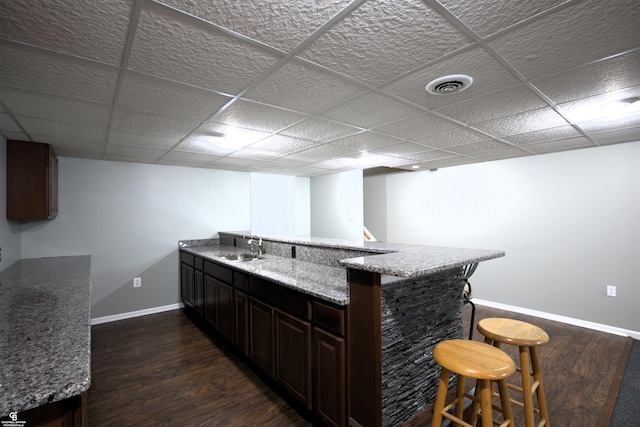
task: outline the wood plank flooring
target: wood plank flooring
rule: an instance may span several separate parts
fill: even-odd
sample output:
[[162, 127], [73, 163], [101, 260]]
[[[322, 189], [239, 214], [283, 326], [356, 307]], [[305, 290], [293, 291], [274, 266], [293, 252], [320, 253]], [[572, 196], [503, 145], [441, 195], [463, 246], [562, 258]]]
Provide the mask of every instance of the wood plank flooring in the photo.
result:
[[[222, 339], [197, 326], [181, 309], [162, 313], [99, 325], [92, 326], [92, 384], [88, 394], [89, 425], [93, 427], [116, 426], [312, 426], [312, 422], [296, 410], [295, 404], [285, 399], [265, 382], [265, 378], [255, 371]], [[615, 398], [609, 396], [619, 373], [620, 362], [626, 364], [625, 353], [630, 345], [629, 339], [573, 326], [509, 312], [478, 306], [476, 321], [486, 317], [509, 317], [532, 322], [546, 330], [552, 340], [540, 352], [550, 415], [553, 426], [606, 427]], [[412, 419], [405, 427], [426, 426], [430, 421], [430, 412], [426, 410]], [[473, 339], [482, 340], [476, 331]]]

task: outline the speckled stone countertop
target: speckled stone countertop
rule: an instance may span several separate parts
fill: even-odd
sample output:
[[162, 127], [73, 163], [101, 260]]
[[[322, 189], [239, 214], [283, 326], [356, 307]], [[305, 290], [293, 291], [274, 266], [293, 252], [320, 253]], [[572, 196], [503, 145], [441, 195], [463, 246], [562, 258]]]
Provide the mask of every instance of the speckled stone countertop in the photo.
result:
[[[349, 304], [349, 295], [346, 271], [345, 267], [404, 278], [413, 278], [432, 274], [447, 270], [504, 256], [504, 251], [484, 250], [386, 243], [387, 242], [354, 241], [322, 238], [261, 235], [262, 240], [289, 244], [340, 250], [341, 255], [346, 250], [352, 250], [356, 253], [371, 253], [371, 255], [341, 259], [339, 263], [342, 267], [333, 267], [274, 255], [267, 253], [263, 259], [251, 261], [227, 261], [221, 254], [238, 251], [238, 247], [218, 245], [212, 240], [201, 240], [183, 241], [179, 243], [181, 249], [246, 272], [269, 279], [275, 282], [301, 291], [316, 297], [342, 305]], [[246, 238], [247, 232], [224, 232], [225, 235]]]
[[237, 270], [270, 280], [283, 286], [294, 289], [315, 297], [340, 305], [348, 305], [348, 288], [345, 269], [316, 264], [283, 257], [266, 254], [261, 258], [249, 261], [229, 261], [219, 255], [236, 252], [238, 248], [232, 246], [216, 245], [184, 247], [179, 249], [210, 260], [224, 264]]
[[14, 411], [22, 411], [81, 394], [90, 387], [90, 287], [90, 256], [72, 256], [21, 260], [0, 273], [0, 417]]

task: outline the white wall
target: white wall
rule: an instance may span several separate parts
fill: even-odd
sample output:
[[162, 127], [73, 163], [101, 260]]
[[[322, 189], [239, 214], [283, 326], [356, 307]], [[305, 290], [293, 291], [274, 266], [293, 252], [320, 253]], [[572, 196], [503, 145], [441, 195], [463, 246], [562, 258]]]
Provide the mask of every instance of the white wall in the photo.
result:
[[292, 176], [252, 173], [251, 178], [251, 233], [259, 235], [264, 234], [309, 236], [310, 230], [310, 193], [309, 178], [299, 178]]
[[[386, 175], [386, 230], [371, 229], [374, 234], [386, 234], [389, 241], [423, 244], [505, 250], [506, 257], [482, 263], [471, 280], [476, 298], [640, 332], [640, 317], [637, 313], [640, 287], [640, 142], [447, 168], [434, 172]], [[617, 298], [606, 297], [606, 285], [617, 285]]]
[[387, 197], [386, 184], [387, 180], [385, 175], [376, 175], [364, 178], [363, 186], [364, 190], [364, 199], [363, 203], [364, 209], [364, 224], [377, 241], [388, 241], [387, 232]]
[[350, 171], [326, 175], [311, 178], [311, 235], [315, 237], [323, 237], [353, 240], [363, 240], [363, 175], [361, 170]]
[[20, 230], [19, 223], [6, 221], [6, 139], [0, 134], [0, 271], [4, 270], [20, 259], [22, 250]]
[[[220, 230], [241, 230], [250, 228], [250, 177], [248, 173], [181, 167], [59, 158], [59, 216], [51, 221], [22, 224], [22, 258], [86, 254], [92, 255], [92, 314], [93, 318], [175, 304], [179, 302], [179, 285], [178, 240], [214, 237]], [[132, 277], [142, 276], [142, 288], [132, 288]]]

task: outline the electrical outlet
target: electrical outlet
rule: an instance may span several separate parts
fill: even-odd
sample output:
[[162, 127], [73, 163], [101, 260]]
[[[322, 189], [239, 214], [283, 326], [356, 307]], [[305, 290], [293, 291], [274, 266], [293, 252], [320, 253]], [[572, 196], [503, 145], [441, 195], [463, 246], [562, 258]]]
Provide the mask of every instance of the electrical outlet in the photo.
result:
[[607, 288], [607, 296], [614, 297], [616, 296], [616, 286], [612, 286], [608, 285]]
[[141, 287], [141, 277], [135, 277], [133, 280], [133, 286], [134, 288], [139, 287]]

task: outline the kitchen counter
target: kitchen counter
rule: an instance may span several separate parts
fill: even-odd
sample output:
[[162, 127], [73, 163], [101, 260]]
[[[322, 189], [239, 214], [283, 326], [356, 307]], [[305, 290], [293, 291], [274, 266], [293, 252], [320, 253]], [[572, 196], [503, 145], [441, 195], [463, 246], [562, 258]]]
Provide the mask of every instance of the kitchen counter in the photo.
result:
[[90, 255], [20, 260], [0, 273], [0, 391], [0, 417], [15, 411], [19, 412], [79, 395], [88, 390], [90, 383]]
[[255, 275], [272, 281], [281, 285], [324, 300], [340, 305], [345, 305], [349, 302], [346, 274], [344, 268], [332, 267], [269, 254], [265, 254], [262, 258], [248, 261], [230, 261], [221, 256], [221, 255], [240, 251], [237, 247], [221, 245], [205, 245], [207, 246], [180, 247], [181, 250], [218, 263], [224, 264], [237, 270]]
[[[384, 242], [354, 241], [326, 238], [279, 236], [260, 236], [263, 240], [267, 253], [260, 259], [249, 261], [229, 261], [222, 257], [223, 254], [249, 250], [244, 246], [248, 232], [225, 232], [220, 235], [230, 236], [236, 240], [237, 246], [219, 244], [220, 240], [196, 240], [179, 242], [180, 249], [198, 256], [268, 279], [285, 286], [339, 305], [349, 304], [349, 290], [346, 268], [402, 278], [413, 278], [430, 275], [444, 271], [504, 256], [504, 251], [484, 250], [388, 243]], [[294, 246], [307, 248], [306, 257], [291, 258], [291, 251], [273, 251], [271, 245], [276, 244]], [[326, 261], [326, 257], [337, 257], [334, 265]], [[314, 254], [308, 255], [314, 248], [323, 250]], [[393, 281], [391, 277], [385, 281]]]

